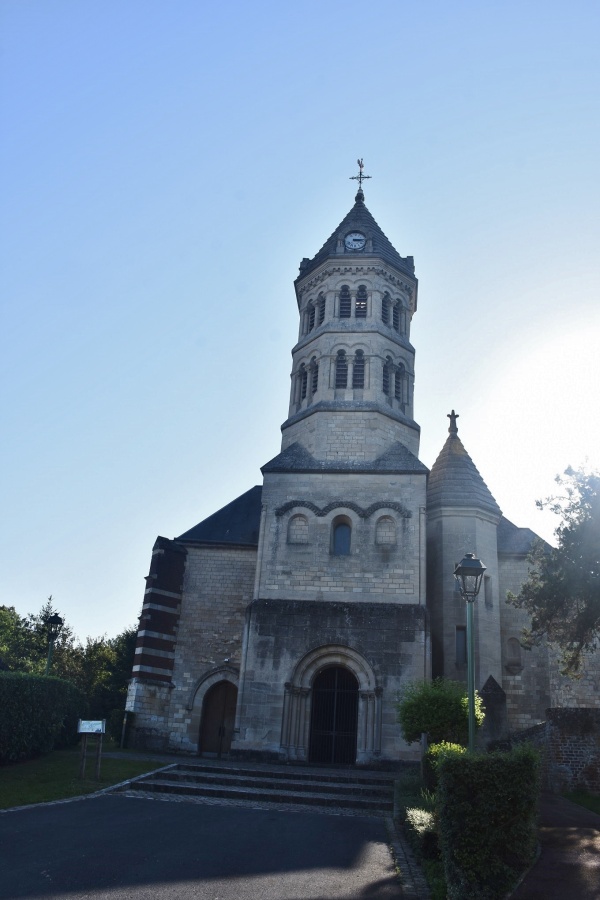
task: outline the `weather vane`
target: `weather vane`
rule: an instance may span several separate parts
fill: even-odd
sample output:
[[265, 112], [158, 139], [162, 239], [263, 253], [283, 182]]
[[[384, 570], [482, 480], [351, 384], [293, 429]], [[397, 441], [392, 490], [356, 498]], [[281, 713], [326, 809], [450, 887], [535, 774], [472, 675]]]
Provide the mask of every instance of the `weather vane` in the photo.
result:
[[359, 189], [363, 190], [362, 189], [362, 184], [363, 180], [369, 179], [372, 177], [363, 174], [364, 165], [362, 157], [357, 160], [359, 168], [359, 174], [355, 176], [350, 176], [350, 180], [359, 180]]

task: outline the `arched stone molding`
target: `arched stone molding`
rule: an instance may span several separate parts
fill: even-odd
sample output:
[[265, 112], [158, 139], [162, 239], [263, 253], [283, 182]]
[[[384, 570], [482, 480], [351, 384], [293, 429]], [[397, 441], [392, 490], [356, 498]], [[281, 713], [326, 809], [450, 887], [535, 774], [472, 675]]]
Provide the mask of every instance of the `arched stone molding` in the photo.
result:
[[281, 745], [283, 753], [289, 760], [308, 760], [310, 733], [312, 687], [315, 677], [325, 668], [332, 666], [341, 666], [351, 670], [358, 682], [357, 763], [366, 763], [378, 757], [381, 750], [382, 690], [368, 661], [354, 649], [343, 645], [326, 645], [310, 650], [297, 664], [290, 681], [285, 684]]
[[208, 690], [215, 684], [223, 680], [231, 682], [237, 688], [239, 685], [239, 668], [227, 665], [212, 669], [206, 673], [195, 683], [190, 692], [186, 706], [187, 710], [192, 710], [195, 705], [201, 710], [204, 698]]
[[306, 499], [294, 499], [275, 509], [275, 516], [279, 518], [283, 516], [291, 510], [303, 508], [310, 510], [318, 517], [325, 517], [335, 510], [353, 510], [360, 518], [367, 519], [380, 509], [396, 511], [402, 518], [412, 518], [412, 512], [400, 502], [376, 502], [365, 508], [349, 500], [337, 499], [320, 508], [311, 501]]
[[199, 733], [205, 696], [212, 686], [222, 681], [227, 681], [231, 683], [237, 688], [239, 687], [239, 669], [230, 665], [224, 665], [210, 670], [198, 679], [190, 690], [186, 707], [189, 713], [187, 728], [187, 748], [191, 752], [196, 752], [199, 746]]

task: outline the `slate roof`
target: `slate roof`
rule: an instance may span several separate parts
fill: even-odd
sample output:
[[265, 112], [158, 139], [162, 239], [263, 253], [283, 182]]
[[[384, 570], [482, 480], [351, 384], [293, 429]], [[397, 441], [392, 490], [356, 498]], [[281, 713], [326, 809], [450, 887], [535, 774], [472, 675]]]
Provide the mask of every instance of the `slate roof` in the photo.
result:
[[261, 506], [262, 486], [255, 486], [204, 520], [175, 539], [183, 543], [228, 544], [239, 546], [258, 546]]
[[373, 461], [349, 462], [334, 460], [318, 460], [299, 443], [295, 442], [261, 468], [262, 473], [283, 472], [322, 472], [339, 473], [358, 472], [362, 473], [387, 472], [396, 474], [403, 473], [421, 473], [426, 474], [429, 470], [402, 444], [398, 441], [388, 450]]
[[529, 528], [521, 528], [516, 526], [509, 520], [502, 516], [497, 529], [497, 538], [498, 552], [502, 554], [513, 555], [527, 555], [530, 551], [534, 542], [539, 539], [538, 535]]
[[456, 432], [452, 430], [432, 468], [429, 478], [427, 494], [427, 508], [446, 507], [475, 507], [501, 516], [501, 510], [464, 447]]
[[[334, 231], [312, 260], [302, 262], [300, 275], [296, 281], [303, 278], [330, 256], [341, 256], [337, 252], [338, 236], [353, 231], [360, 231], [372, 240], [372, 250], [366, 251], [366, 249], [351, 253], [351, 257], [375, 256], [414, 276], [414, 264], [413, 257], [402, 258], [381, 229], [364, 203], [364, 193], [360, 189], [356, 196], [354, 206]], [[343, 254], [347, 258], [349, 254]]]

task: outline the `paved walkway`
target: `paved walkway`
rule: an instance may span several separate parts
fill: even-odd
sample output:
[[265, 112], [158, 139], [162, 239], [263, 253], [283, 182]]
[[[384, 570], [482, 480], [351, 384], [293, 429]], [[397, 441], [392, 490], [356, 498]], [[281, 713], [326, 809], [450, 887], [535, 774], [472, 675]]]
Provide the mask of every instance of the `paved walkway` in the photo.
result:
[[51, 900], [230, 900], [402, 900], [405, 896], [397, 879], [383, 819], [323, 815], [167, 802], [106, 794], [75, 800], [7, 811], [0, 818], [0, 900]]
[[600, 816], [557, 795], [543, 794], [540, 803], [540, 829], [541, 855], [513, 896], [510, 900], [600, 900]]

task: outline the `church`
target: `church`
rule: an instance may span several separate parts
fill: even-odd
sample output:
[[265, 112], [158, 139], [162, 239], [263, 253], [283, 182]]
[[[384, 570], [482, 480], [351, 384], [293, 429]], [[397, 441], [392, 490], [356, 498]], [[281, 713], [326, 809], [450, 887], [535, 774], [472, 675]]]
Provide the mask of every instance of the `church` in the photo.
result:
[[449, 413], [449, 435], [431, 471], [419, 460], [420, 428], [413, 416], [415, 352], [410, 339], [412, 317], [417, 313], [418, 286], [413, 257], [399, 254], [365, 205], [361, 163], [354, 205], [313, 258], [303, 258], [294, 284], [299, 316], [298, 342], [293, 346], [290, 403], [282, 431], [281, 452], [262, 467], [262, 482], [174, 539], [158, 537], [152, 551], [127, 702], [133, 745], [195, 754], [325, 764], [383, 765], [415, 757], [415, 747], [404, 743], [396, 715], [396, 701], [407, 683], [439, 676], [466, 681], [466, 609], [452, 577], [456, 562], [471, 551], [488, 567], [475, 611], [475, 684], [485, 700], [487, 740], [540, 723], [560, 686], [552, 676], [545, 647], [523, 652], [519, 642], [525, 614], [506, 604], [506, 592], [518, 591], [528, 572], [527, 556], [536, 535], [506, 519], [460, 439], [456, 412]]

